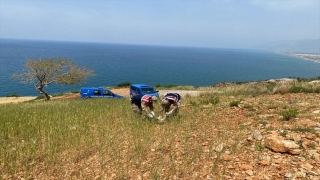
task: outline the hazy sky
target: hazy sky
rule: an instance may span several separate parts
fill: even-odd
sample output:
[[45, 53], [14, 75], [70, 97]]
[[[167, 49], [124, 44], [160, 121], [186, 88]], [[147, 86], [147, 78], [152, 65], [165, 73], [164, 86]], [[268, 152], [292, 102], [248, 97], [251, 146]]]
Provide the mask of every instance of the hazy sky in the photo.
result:
[[286, 40], [315, 39], [320, 39], [320, 0], [85, 0], [0, 0], [0, 38], [77, 41], [135, 44], [212, 47], [244, 48], [262, 44], [266, 42]]

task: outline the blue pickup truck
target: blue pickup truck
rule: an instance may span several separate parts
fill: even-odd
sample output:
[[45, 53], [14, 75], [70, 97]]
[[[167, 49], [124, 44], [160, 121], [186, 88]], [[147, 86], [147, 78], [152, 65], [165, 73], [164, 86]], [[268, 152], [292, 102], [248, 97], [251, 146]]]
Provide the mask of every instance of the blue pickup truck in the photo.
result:
[[81, 98], [85, 99], [88, 98], [124, 98], [123, 96], [116, 94], [112, 92], [108, 89], [100, 87], [96, 88], [92, 87], [82, 87], [80, 91]]
[[144, 84], [132, 84], [130, 87], [130, 96], [131, 98], [136, 95], [145, 94], [152, 96], [157, 96], [159, 99], [159, 91], [155, 90], [156, 89], [152, 86]]

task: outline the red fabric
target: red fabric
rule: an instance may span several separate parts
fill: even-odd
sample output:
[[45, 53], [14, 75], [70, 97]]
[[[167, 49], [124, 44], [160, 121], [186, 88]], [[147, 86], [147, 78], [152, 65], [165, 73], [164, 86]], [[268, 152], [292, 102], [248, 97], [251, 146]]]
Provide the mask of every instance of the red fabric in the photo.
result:
[[152, 97], [148, 95], [144, 95], [141, 99], [141, 101], [146, 103], [146, 105], [149, 105], [151, 102]]
[[171, 104], [175, 104], [177, 98], [174, 96], [166, 96], [163, 98], [169, 100], [170, 105]]

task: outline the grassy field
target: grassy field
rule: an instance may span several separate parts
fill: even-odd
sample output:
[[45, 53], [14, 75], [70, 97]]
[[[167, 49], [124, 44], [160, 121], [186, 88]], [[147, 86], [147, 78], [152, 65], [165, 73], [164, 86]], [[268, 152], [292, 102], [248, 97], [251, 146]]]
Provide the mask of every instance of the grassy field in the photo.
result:
[[[214, 88], [198, 88], [202, 92], [199, 97], [184, 96], [179, 116], [168, 119], [165, 123], [160, 124], [155, 120], [134, 116], [130, 106], [129, 99], [70, 99], [50, 101], [39, 100], [15, 104], [0, 104], [0, 174], [2, 179], [146, 179], [222, 179], [235, 176], [231, 172], [230, 164], [234, 166], [239, 161], [250, 162], [257, 158], [259, 154], [268, 151], [261, 142], [246, 142], [246, 138], [255, 129], [270, 124], [263, 131], [271, 131], [281, 127], [285, 124], [291, 124], [293, 129], [299, 127], [294, 120], [282, 121], [285, 112], [290, 113], [292, 109], [296, 110], [292, 116], [302, 119], [310, 119], [316, 122], [320, 122], [311, 112], [319, 109], [319, 94], [316, 93], [318, 86], [311, 86], [312, 92], [300, 92], [290, 93], [283, 89], [290, 91], [291, 84], [277, 92], [278, 85], [252, 86], [248, 85]], [[225, 154], [235, 158], [231, 161], [225, 161]], [[310, 89], [309, 85], [295, 84], [295, 87], [304, 87]], [[252, 150], [257, 154], [252, 157]], [[157, 104], [155, 113], [159, 108], [159, 104]], [[241, 171], [238, 177], [242, 177]]]

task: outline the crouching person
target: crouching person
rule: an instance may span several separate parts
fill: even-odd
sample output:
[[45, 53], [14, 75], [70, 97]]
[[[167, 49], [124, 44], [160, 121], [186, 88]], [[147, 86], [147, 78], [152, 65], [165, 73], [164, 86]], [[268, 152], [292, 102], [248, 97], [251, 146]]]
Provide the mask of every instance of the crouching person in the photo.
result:
[[131, 106], [134, 112], [139, 115], [145, 115], [149, 117], [149, 118], [153, 118], [155, 116], [153, 103], [157, 101], [157, 97], [156, 96], [142, 95], [136, 95], [138, 96], [133, 96], [131, 100]]
[[[181, 96], [177, 93], [167, 93], [163, 98], [161, 102], [160, 116], [158, 118], [159, 121], [164, 121], [166, 117], [170, 116], [174, 116], [178, 114], [180, 106], [181, 106]], [[165, 113], [164, 117], [161, 116], [161, 114], [163, 114]], [[170, 111], [171, 104], [173, 108]]]

